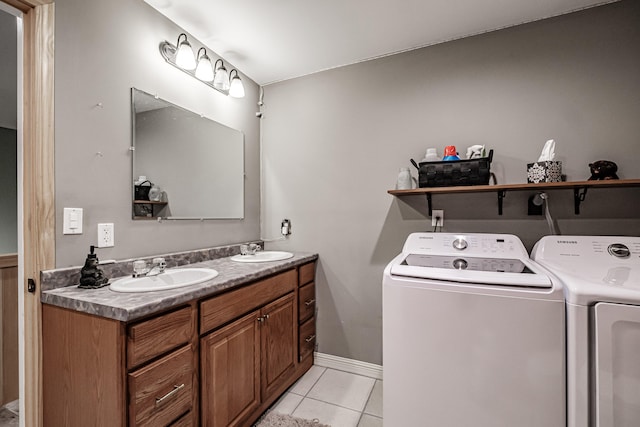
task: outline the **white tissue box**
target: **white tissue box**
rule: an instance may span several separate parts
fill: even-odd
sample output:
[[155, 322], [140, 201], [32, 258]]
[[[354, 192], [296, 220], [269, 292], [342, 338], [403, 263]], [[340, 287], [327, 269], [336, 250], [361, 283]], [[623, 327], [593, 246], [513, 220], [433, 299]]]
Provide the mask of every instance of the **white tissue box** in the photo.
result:
[[562, 161], [542, 161], [540, 162], [529, 163], [527, 166], [527, 179], [528, 183], [553, 182], [561, 182], [562, 170]]

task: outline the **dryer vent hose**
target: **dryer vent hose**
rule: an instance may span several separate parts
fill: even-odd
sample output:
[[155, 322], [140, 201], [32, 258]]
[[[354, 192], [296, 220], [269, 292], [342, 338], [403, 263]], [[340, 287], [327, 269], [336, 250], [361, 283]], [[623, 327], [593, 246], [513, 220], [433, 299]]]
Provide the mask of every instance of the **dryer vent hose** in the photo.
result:
[[544, 208], [545, 218], [546, 218], [550, 233], [553, 235], [557, 235], [560, 234], [558, 231], [554, 221], [550, 213], [549, 206], [549, 198], [547, 194], [543, 192], [537, 194], [544, 203]]

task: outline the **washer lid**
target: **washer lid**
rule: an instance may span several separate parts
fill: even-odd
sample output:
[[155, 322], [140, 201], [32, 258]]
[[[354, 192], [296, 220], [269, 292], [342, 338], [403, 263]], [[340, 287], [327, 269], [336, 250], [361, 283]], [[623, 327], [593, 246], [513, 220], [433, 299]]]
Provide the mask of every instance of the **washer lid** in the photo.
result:
[[410, 234], [404, 245], [402, 254], [392, 264], [389, 272], [393, 275], [453, 282], [525, 287], [551, 288], [552, 284], [546, 273], [529, 260], [528, 253], [519, 238], [515, 235], [475, 233], [470, 234], [421, 232]]
[[544, 236], [535, 246], [532, 253], [532, 258], [558, 278], [564, 285], [567, 303], [589, 305], [599, 302], [629, 303], [636, 304], [640, 302], [640, 237], [606, 236]]
[[400, 257], [397, 262], [392, 265], [390, 271], [391, 275], [465, 283], [484, 284], [503, 286], [532, 287], [539, 288], [551, 288], [552, 284], [550, 279], [543, 271], [528, 260], [520, 260], [496, 258], [455, 257], [449, 256], [433, 256], [421, 254], [408, 254]]

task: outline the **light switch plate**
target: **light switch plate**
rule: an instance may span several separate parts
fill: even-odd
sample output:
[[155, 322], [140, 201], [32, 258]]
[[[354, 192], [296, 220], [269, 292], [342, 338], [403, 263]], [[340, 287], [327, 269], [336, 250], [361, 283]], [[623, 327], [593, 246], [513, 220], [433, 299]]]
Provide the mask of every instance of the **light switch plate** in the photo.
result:
[[83, 208], [64, 208], [63, 213], [63, 234], [67, 235], [82, 234], [83, 224]]

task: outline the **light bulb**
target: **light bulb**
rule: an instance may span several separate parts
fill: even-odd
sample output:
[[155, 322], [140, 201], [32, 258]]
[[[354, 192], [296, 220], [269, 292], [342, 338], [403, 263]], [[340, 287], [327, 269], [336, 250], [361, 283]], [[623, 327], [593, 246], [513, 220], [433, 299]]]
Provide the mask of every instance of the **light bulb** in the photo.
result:
[[198, 53], [203, 50], [205, 51], [202, 55], [198, 55], [198, 61], [196, 70], [195, 75], [198, 79], [209, 82], [213, 81], [214, 77], [213, 69], [209, 57], [208, 57], [204, 48], [201, 48]]
[[[177, 66], [186, 70], [192, 70], [196, 68], [196, 64], [193, 51], [189, 43], [185, 34], [184, 33], [179, 36], [178, 40], [178, 44], [177, 51], [175, 57], [175, 61]], [[181, 43], [180, 40], [181, 36], [184, 36], [184, 39]]]
[[236, 71], [236, 75], [233, 77], [231, 79], [229, 91], [229, 96], [236, 98], [242, 98], [245, 96], [245, 92], [243, 84], [239, 76], [238, 77], [237, 70], [233, 70], [231, 72]]
[[214, 73], [213, 86], [217, 89], [224, 91], [229, 90], [229, 76], [227, 71], [223, 63], [220, 59], [215, 63], [217, 64], [220, 60], [220, 66], [217, 66]]

